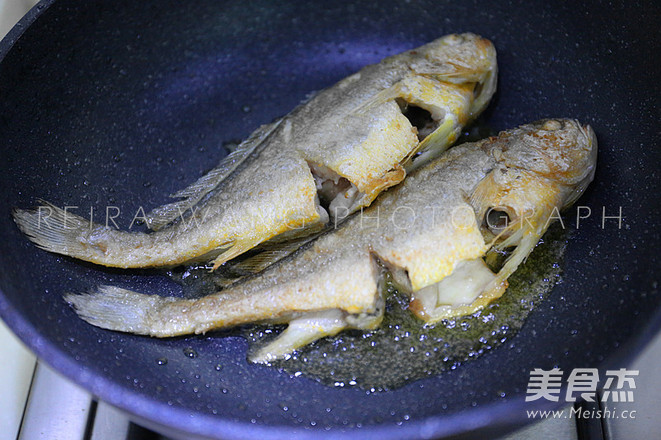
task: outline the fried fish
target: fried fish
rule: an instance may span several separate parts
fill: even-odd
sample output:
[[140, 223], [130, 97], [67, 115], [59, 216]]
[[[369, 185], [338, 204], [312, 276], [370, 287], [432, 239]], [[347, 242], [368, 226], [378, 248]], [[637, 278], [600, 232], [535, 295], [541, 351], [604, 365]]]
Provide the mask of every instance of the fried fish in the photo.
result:
[[[249, 323], [287, 323], [288, 327], [272, 342], [252, 355], [252, 362], [266, 362], [286, 355], [298, 347], [349, 328], [370, 329], [379, 325], [384, 313], [383, 283], [385, 271], [389, 271], [398, 286], [411, 296], [410, 310], [427, 323], [475, 312], [503, 294], [507, 287], [507, 280], [532, 250], [560, 210], [572, 204], [584, 191], [594, 177], [597, 149], [596, 137], [591, 128], [569, 119], [547, 119], [504, 132], [498, 136], [452, 148], [434, 161], [412, 173], [403, 184], [386, 192], [371, 206], [257, 275], [241, 281], [217, 293], [198, 299], [185, 299], [138, 293], [106, 285], [91, 294], [70, 294], [66, 296], [81, 318], [96, 326], [119, 331], [161, 337], [203, 332]], [[509, 256], [496, 270], [487, 264], [495, 251], [513, 248]]]
[[497, 67], [495, 49], [489, 41], [473, 34], [446, 36], [413, 50], [387, 58], [378, 64], [369, 66], [321, 92], [280, 120], [259, 128], [216, 168], [189, 187], [173, 195], [182, 199], [156, 209], [147, 216], [147, 223], [156, 231], [149, 233], [123, 231], [88, 221], [49, 204], [34, 210], [14, 210], [17, 226], [36, 244], [46, 250], [107, 266], [127, 268], [148, 267], [170, 267], [187, 263], [213, 261], [214, 268], [268, 240], [288, 240], [318, 232], [373, 202], [382, 191], [401, 182], [409, 171], [432, 159], [454, 142], [464, 126], [486, 107], [496, 88]]

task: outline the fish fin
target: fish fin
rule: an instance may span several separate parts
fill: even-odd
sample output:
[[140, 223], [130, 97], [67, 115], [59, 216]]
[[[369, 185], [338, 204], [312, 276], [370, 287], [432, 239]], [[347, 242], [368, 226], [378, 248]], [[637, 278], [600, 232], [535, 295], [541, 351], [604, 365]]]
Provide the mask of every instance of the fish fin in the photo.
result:
[[424, 139], [402, 160], [401, 164], [406, 170], [409, 173], [418, 168], [423, 164], [428, 163], [431, 159], [436, 157], [449, 148], [456, 138], [456, 125], [452, 119], [446, 117], [436, 130], [435, 130]]
[[393, 100], [399, 97], [403, 92], [403, 87], [401, 81], [389, 87], [380, 91], [368, 99], [356, 108], [353, 112], [358, 113], [366, 113], [375, 107], [379, 105], [383, 104], [388, 101]]
[[267, 363], [278, 359], [287, 357], [296, 349], [306, 345], [323, 337], [335, 335], [347, 327], [347, 323], [344, 317], [344, 313], [337, 309], [308, 313], [289, 322], [288, 326], [279, 336], [264, 347], [249, 356], [249, 361], [255, 363]]
[[497, 88], [498, 76], [498, 68], [495, 62], [493, 64], [493, 68], [488, 71], [481, 82], [476, 83], [474, 91], [474, 100], [471, 105], [470, 114], [471, 120], [475, 118], [486, 109]]
[[489, 63], [490, 69], [485, 69], [485, 65], [479, 64], [475, 65], [467, 64], [459, 60], [449, 61], [439, 65], [435, 65], [428, 62], [412, 67], [413, 72], [417, 75], [436, 80], [454, 84], [462, 84], [482, 81], [487, 74], [494, 68], [490, 66], [495, 66], [495, 62]]
[[153, 334], [153, 327], [150, 323], [150, 318], [165, 304], [176, 301], [176, 298], [162, 297], [158, 295], [148, 295], [139, 293], [113, 286], [104, 285], [99, 287], [96, 291], [89, 294], [67, 294], [63, 297], [74, 309], [81, 318], [91, 324], [106, 329], [145, 335]]
[[310, 235], [279, 243], [266, 244], [259, 249], [257, 254], [246, 259], [231, 265], [231, 269], [243, 273], [253, 274], [260, 272], [271, 265], [293, 253], [305, 244], [315, 239], [319, 234]]
[[253, 249], [256, 253], [244, 259], [235, 259], [227, 262], [223, 267], [222, 272], [217, 270], [217, 274], [213, 279], [214, 284], [220, 288], [224, 289], [237, 282], [249, 276], [260, 272], [272, 265], [292, 254], [302, 246], [318, 237], [321, 233], [317, 233], [282, 242], [272, 243], [267, 242]]
[[370, 253], [370, 260], [376, 281], [376, 286], [374, 310], [353, 314], [349, 314], [345, 311], [338, 309], [327, 309], [306, 313], [289, 321], [288, 326], [279, 336], [264, 347], [249, 355], [249, 361], [256, 363], [267, 363], [282, 358], [287, 358], [295, 350], [324, 337], [332, 336], [348, 328], [364, 329], [376, 329], [382, 322], [385, 311], [385, 293], [386, 289], [385, 270], [375, 254]]
[[81, 232], [96, 226], [88, 220], [64, 210], [46, 201], [39, 200], [40, 206], [35, 209], [28, 210], [18, 209], [13, 210], [13, 218], [20, 230], [41, 249], [61, 254], [74, 256], [81, 255], [85, 252], [85, 246], [79, 239]]
[[516, 271], [520, 264], [524, 262], [537, 244], [542, 234], [528, 230], [528, 231], [522, 228], [502, 243], [506, 243], [506, 245], [502, 245], [502, 248], [515, 245], [516, 242], [516, 247], [512, 253], [505, 262], [503, 266], [498, 273], [496, 282], [499, 281], [505, 280]]
[[218, 166], [186, 188], [171, 195], [172, 198], [183, 198], [181, 200], [155, 208], [146, 216], [148, 226], [153, 230], [161, 229], [178, 218], [183, 218], [184, 214], [200, 202], [202, 198], [214, 189], [240, 166], [274, 131], [281, 124], [283, 118], [273, 123], [261, 126], [221, 161]]
[[251, 240], [248, 239], [244, 240], [240, 240], [222, 245], [221, 252], [212, 262], [213, 266], [211, 270], [214, 271], [223, 264], [244, 253], [253, 248], [260, 243], [259, 239]]

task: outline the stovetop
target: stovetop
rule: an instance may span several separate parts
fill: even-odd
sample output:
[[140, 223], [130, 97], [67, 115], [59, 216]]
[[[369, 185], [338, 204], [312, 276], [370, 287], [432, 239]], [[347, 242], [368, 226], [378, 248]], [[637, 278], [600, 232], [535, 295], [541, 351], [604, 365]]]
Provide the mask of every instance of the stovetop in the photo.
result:
[[[87, 392], [61, 376], [47, 365], [38, 361], [0, 321], [0, 352], [4, 361], [0, 364], [0, 426], [4, 427], [2, 438], [22, 440], [170, 440], [165, 436], [151, 431], [132, 422], [130, 416], [104, 402], [96, 400]], [[626, 406], [630, 418], [596, 418], [580, 421], [575, 417], [569, 417], [571, 407], [564, 408], [564, 414], [558, 417], [548, 416], [499, 440], [547, 439], [590, 440], [610, 440], [644, 438], [661, 438], [661, 393], [661, 338], [660, 333], [627, 370], [639, 370], [639, 375], [635, 379], [635, 401], [620, 404]], [[614, 408], [615, 404], [609, 403], [600, 407], [602, 411]]]

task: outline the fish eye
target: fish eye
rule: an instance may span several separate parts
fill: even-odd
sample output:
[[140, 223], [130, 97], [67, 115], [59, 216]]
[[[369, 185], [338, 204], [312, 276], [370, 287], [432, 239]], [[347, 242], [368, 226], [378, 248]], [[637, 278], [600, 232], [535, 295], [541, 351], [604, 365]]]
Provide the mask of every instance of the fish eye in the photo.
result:
[[481, 93], [483, 89], [484, 84], [482, 82], [478, 82], [474, 84], [473, 94], [474, 98], [477, 98]]
[[511, 221], [510, 217], [507, 212], [503, 210], [498, 207], [492, 207], [487, 210], [484, 219], [484, 225], [493, 233], [497, 235], [501, 232], [508, 227]]

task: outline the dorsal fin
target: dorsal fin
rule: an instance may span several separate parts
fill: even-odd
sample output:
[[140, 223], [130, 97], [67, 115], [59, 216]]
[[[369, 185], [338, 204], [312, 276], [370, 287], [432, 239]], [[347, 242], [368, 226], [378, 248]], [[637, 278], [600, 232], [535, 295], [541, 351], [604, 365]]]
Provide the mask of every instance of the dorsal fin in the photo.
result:
[[273, 123], [262, 125], [220, 162], [218, 166], [189, 186], [171, 195], [172, 198], [183, 198], [181, 200], [155, 208], [146, 216], [148, 225], [153, 230], [158, 230], [169, 224], [176, 219], [181, 217], [195, 206], [206, 195], [214, 189], [243, 163], [275, 130], [279, 126], [283, 118]]

